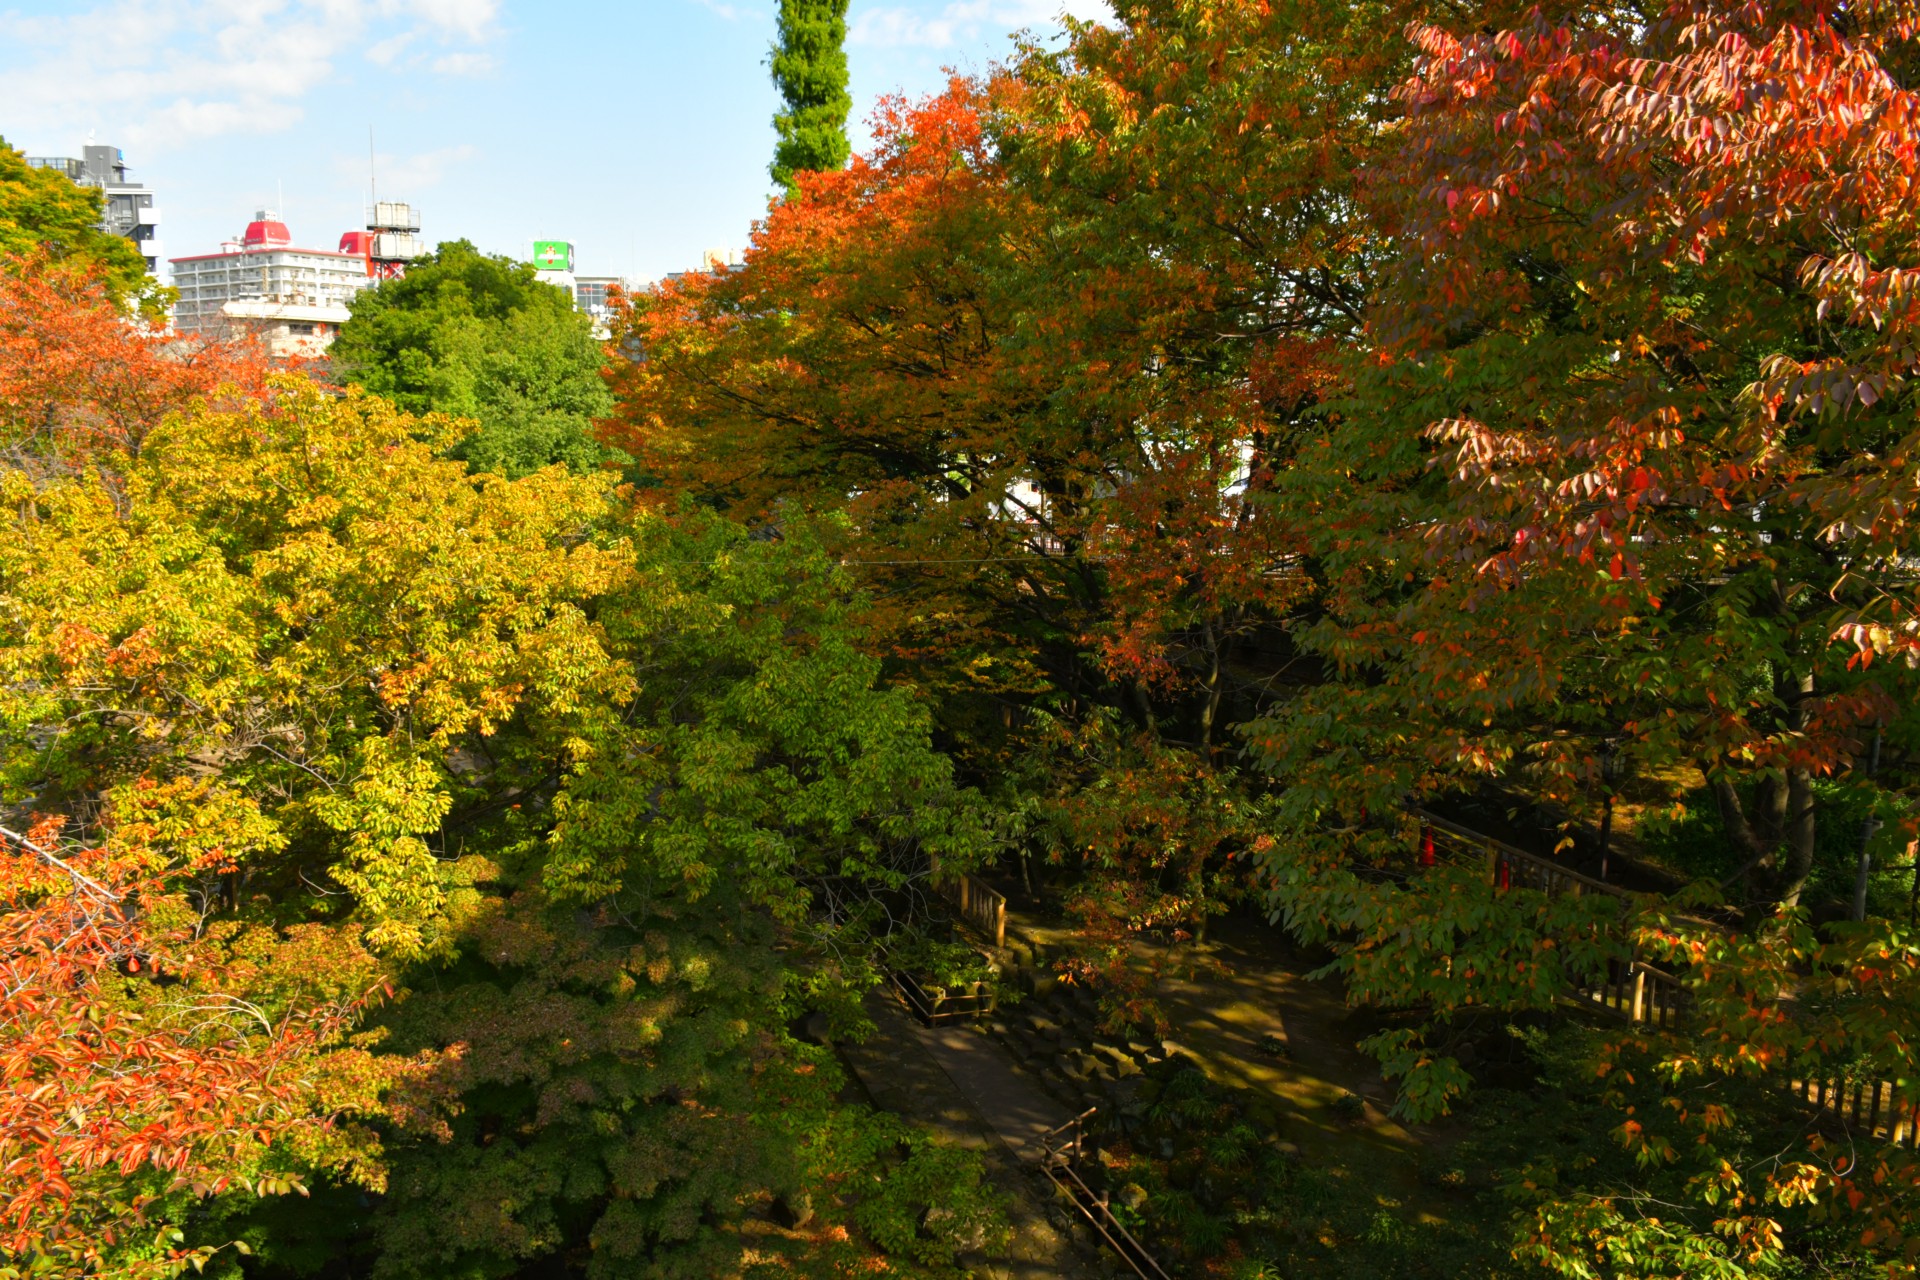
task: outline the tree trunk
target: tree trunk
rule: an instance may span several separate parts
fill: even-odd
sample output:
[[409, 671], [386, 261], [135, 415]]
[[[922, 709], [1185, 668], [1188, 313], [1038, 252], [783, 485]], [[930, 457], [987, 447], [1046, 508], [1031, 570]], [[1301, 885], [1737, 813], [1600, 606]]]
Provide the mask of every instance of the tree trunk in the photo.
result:
[[1740, 868], [1720, 882], [1723, 889], [1737, 883], [1742, 906], [1751, 900], [1750, 875], [1758, 867], [1771, 860], [1774, 846], [1762, 840], [1749, 821], [1740, 797], [1728, 775], [1726, 760], [1719, 762], [1717, 771], [1710, 774], [1710, 785], [1724, 830], [1745, 858]]
[[[1791, 805], [1791, 785], [1786, 778], [1770, 774], [1762, 778], [1757, 789], [1754, 817], [1755, 834], [1758, 841], [1768, 851], [1776, 850], [1785, 838]], [[1783, 700], [1791, 704], [1793, 695], [1790, 690], [1782, 690]]]
[[1144, 682], [1138, 679], [1129, 679], [1126, 684], [1143, 729], [1150, 739], [1157, 743], [1160, 737], [1158, 722], [1154, 712], [1150, 695]]
[[1749, 822], [1743, 805], [1723, 762], [1719, 770], [1711, 775], [1710, 784], [1724, 829], [1728, 835], [1750, 860], [1750, 865], [1764, 859], [1771, 851], [1772, 846], [1762, 840]]
[[[1786, 808], [1783, 838], [1786, 849], [1786, 864], [1780, 899], [1784, 906], [1798, 905], [1813, 866], [1816, 822], [1811, 770], [1801, 766], [1787, 769]], [[1789, 724], [1796, 737], [1805, 732], [1814, 688], [1814, 675], [1810, 669], [1800, 676], [1790, 705]]]
[[1604, 882], [1608, 880], [1610, 841], [1613, 818], [1614, 798], [1610, 787], [1604, 798], [1604, 805], [1599, 834], [1598, 878]]
[[1204, 625], [1209, 664], [1204, 680], [1198, 739], [1198, 746], [1208, 759], [1212, 758], [1213, 739], [1223, 696], [1222, 666], [1225, 656], [1226, 641], [1223, 634], [1216, 633], [1214, 624], [1211, 620]]

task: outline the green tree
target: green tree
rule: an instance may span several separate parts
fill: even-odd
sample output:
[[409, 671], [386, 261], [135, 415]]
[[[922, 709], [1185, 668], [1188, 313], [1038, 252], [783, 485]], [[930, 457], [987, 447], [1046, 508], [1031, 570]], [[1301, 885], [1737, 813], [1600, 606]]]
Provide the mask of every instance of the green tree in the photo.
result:
[[481, 252], [465, 240], [444, 243], [401, 277], [360, 293], [351, 304], [352, 315], [331, 352], [342, 381], [373, 391], [413, 413], [441, 412], [477, 421], [478, 429], [455, 447], [455, 455], [475, 469], [518, 477], [558, 462], [578, 472], [594, 469], [614, 457], [594, 438], [593, 421], [611, 411], [612, 401], [600, 378], [605, 356], [587, 317], [577, 312], [565, 291], [536, 280], [533, 266]]
[[851, 155], [845, 127], [851, 105], [845, 49], [847, 0], [781, 0], [778, 18], [778, 41], [771, 60], [772, 77], [787, 107], [773, 120], [780, 139], [770, 169], [775, 181], [790, 189], [798, 171], [838, 170]]
[[0, 814], [32, 832], [0, 849], [0, 1057], [10, 1064], [0, 1126], [9, 1213], [0, 1235], [0, 1274], [167, 1276], [190, 1264], [220, 1274], [333, 1274], [506, 1276], [542, 1258], [600, 1275], [737, 1275], [748, 1265], [841, 1276], [896, 1258], [936, 1273], [990, 1219], [974, 1163], [844, 1099], [833, 1053], [787, 1033], [807, 1008], [852, 1026], [887, 912], [931, 850], [957, 866], [979, 842], [977, 805], [930, 742], [928, 713], [856, 649], [858, 607], [842, 570], [797, 526], [770, 540], [714, 520], [691, 531], [624, 517], [610, 478], [549, 468], [510, 482], [447, 458], [458, 422], [414, 419], [357, 390], [338, 397], [286, 375], [269, 395], [174, 413], [131, 455], [38, 482], [19, 469], [0, 475]]
[[96, 266], [116, 296], [137, 296], [153, 283], [146, 274], [143, 260], [131, 242], [98, 229], [104, 210], [99, 190], [78, 186], [56, 171], [29, 167], [24, 156], [0, 138], [0, 257], [24, 257], [41, 251], [57, 259], [76, 259]]

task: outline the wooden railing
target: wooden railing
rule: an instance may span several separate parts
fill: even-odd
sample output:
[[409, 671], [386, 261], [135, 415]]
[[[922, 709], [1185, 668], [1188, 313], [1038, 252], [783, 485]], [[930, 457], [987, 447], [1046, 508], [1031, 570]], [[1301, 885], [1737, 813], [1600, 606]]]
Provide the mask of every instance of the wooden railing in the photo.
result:
[[932, 863], [931, 881], [934, 888], [958, 909], [963, 917], [997, 948], [1004, 947], [1007, 915], [1006, 897], [969, 874], [943, 871], [936, 858]]
[[[1443, 862], [1485, 866], [1488, 879], [1500, 889], [1524, 886], [1554, 896], [1602, 893], [1630, 902], [1635, 895], [1469, 829], [1416, 806], [1409, 807], [1421, 824], [1416, 859], [1424, 867]], [[1634, 1023], [1679, 1030], [1690, 999], [1682, 979], [1635, 958], [1607, 963], [1604, 973], [1571, 982], [1573, 1002]], [[1787, 1086], [1793, 1094], [1859, 1132], [1920, 1150], [1920, 1103], [1903, 1103], [1891, 1081], [1795, 1080]]]
[[976, 982], [957, 992], [949, 992], [942, 989], [929, 990], [911, 974], [901, 970], [889, 970], [889, 978], [896, 995], [909, 1012], [927, 1026], [937, 1026], [950, 1022], [976, 1019], [994, 1011], [996, 1004], [995, 992], [991, 984]]
[[1436, 861], [1477, 862], [1484, 866], [1489, 880], [1502, 889], [1517, 887], [1536, 890], [1554, 896], [1578, 896], [1598, 893], [1629, 901], [1633, 895], [1618, 887], [1574, 871], [1555, 862], [1467, 828], [1417, 806], [1410, 809], [1422, 824], [1420, 860], [1430, 866]]
[[1819, 1110], [1833, 1114], [1848, 1128], [1902, 1147], [1920, 1150], [1920, 1103], [1903, 1104], [1892, 1082], [1832, 1079], [1823, 1081], [1797, 1080], [1790, 1082], [1789, 1091]]
[[1592, 978], [1573, 981], [1573, 999], [1582, 1005], [1636, 1024], [1649, 1024], [1666, 1029], [1678, 1028], [1688, 998], [1680, 978], [1635, 959], [1609, 962], [1604, 972]]
[[1042, 1168], [1049, 1178], [1074, 1204], [1093, 1226], [1107, 1246], [1122, 1259], [1140, 1280], [1171, 1280], [1150, 1253], [1113, 1214], [1108, 1193], [1094, 1192], [1083, 1179], [1078, 1169], [1084, 1160], [1085, 1123], [1099, 1108], [1090, 1108], [1071, 1120], [1039, 1137]]
[[[1526, 888], [1554, 896], [1606, 895], [1626, 902], [1633, 898], [1629, 892], [1450, 821], [1425, 809], [1411, 807], [1421, 824], [1417, 853], [1418, 863], [1430, 867], [1441, 862], [1482, 866], [1488, 881], [1500, 889]], [[1645, 1023], [1669, 1028], [1678, 1026], [1687, 997], [1680, 979], [1636, 958], [1609, 962], [1601, 973], [1572, 979], [1573, 998], [1578, 1003], [1636, 1024]]]

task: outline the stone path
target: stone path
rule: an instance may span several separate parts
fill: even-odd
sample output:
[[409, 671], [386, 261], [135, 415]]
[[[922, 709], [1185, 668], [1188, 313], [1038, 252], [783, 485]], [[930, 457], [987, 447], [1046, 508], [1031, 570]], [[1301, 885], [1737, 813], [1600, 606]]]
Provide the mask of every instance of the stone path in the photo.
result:
[[1003, 1051], [977, 1032], [960, 1024], [929, 1029], [914, 1023], [911, 1030], [965, 1098], [1015, 1156], [1027, 1160], [1038, 1159], [1038, 1137], [1072, 1118], [1064, 1106], [1042, 1093], [1028, 1078], [1017, 1072]]
[[[1354, 1047], [1360, 1034], [1338, 982], [1306, 978], [1314, 965], [1293, 956], [1277, 933], [1254, 921], [1219, 921], [1209, 941], [1195, 949], [1200, 956], [1227, 966], [1224, 973], [1200, 972], [1165, 982], [1155, 993], [1173, 1027], [1168, 1043], [1194, 1056], [1217, 1082], [1250, 1089], [1273, 1100], [1277, 1130], [1315, 1163], [1340, 1164], [1379, 1180], [1401, 1197], [1422, 1197], [1412, 1159], [1423, 1137], [1387, 1115], [1394, 1091], [1381, 1075], [1378, 1062]], [[1357, 1112], [1342, 1111], [1341, 1101], [1352, 1096], [1362, 1100]]]
[[[1312, 1163], [1346, 1168], [1401, 1203], [1420, 1204], [1430, 1197], [1416, 1176], [1415, 1154], [1432, 1133], [1412, 1131], [1386, 1114], [1393, 1095], [1374, 1060], [1353, 1046], [1370, 1029], [1358, 1026], [1337, 981], [1309, 979], [1316, 960], [1296, 954], [1281, 931], [1246, 917], [1217, 920], [1206, 943], [1182, 945], [1178, 955], [1191, 963], [1174, 964], [1152, 993], [1171, 1026], [1164, 1039], [1154, 1035], [1115, 1036], [1100, 1030], [1097, 1003], [1088, 990], [1059, 983], [1051, 974], [1052, 959], [1069, 951], [1073, 932], [1018, 896], [1014, 885], [1000, 884], [1009, 894], [1009, 956], [1014, 981], [1028, 993], [1021, 1002], [1001, 1010], [988, 1024], [992, 1034], [1049, 1094], [1074, 1113], [1090, 1106], [1128, 1108], [1136, 1075], [1175, 1052], [1193, 1058], [1217, 1083], [1249, 1091], [1249, 1112], [1263, 1129], [1292, 1144]], [[1141, 966], [1168, 958], [1165, 947], [1142, 939], [1133, 945]]]
[[[1141, 1077], [1176, 1053], [1192, 1058], [1218, 1083], [1245, 1090], [1253, 1121], [1311, 1163], [1341, 1168], [1377, 1190], [1383, 1201], [1427, 1214], [1412, 1157], [1426, 1135], [1411, 1132], [1384, 1114], [1389, 1092], [1374, 1061], [1353, 1047], [1359, 1035], [1337, 983], [1308, 979], [1314, 961], [1294, 954], [1281, 933], [1252, 920], [1219, 921], [1207, 943], [1182, 948], [1193, 962], [1158, 982], [1155, 993], [1173, 1028], [1168, 1036], [1115, 1036], [1100, 1030], [1097, 1003], [1090, 991], [1056, 981], [1050, 960], [1064, 951], [1071, 932], [1034, 909], [1012, 906], [1009, 913], [1008, 977], [1025, 993], [979, 1025], [921, 1026], [885, 992], [870, 993], [867, 1007], [878, 1031], [869, 1041], [841, 1049], [875, 1104], [931, 1129], [943, 1141], [981, 1153], [990, 1177], [1009, 1200], [1013, 1240], [992, 1256], [965, 1260], [980, 1274], [998, 1280], [1116, 1277], [1123, 1264], [1098, 1248], [1037, 1168], [1036, 1138], [1092, 1105], [1127, 1113], [1140, 1105]], [[1144, 964], [1157, 947], [1143, 940], [1135, 945]]]
[[928, 1029], [914, 1021], [883, 991], [870, 992], [866, 1006], [877, 1032], [864, 1042], [839, 1048], [876, 1106], [899, 1114], [933, 1133], [938, 1140], [981, 1153], [989, 1178], [1005, 1197], [1013, 1236], [1004, 1248], [964, 1261], [981, 1276], [995, 1280], [1107, 1280], [1115, 1274], [1112, 1262], [1091, 1246], [1036, 1164], [1025, 1156], [1036, 1135], [1068, 1118], [1066, 1112], [1016, 1073], [996, 1048], [973, 1031], [959, 1028]]

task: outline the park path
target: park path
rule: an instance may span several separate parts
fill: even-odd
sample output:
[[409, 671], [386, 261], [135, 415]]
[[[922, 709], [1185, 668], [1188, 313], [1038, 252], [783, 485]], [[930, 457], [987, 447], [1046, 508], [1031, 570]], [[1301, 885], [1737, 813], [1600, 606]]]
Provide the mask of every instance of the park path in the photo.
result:
[[1064, 1108], [1015, 1071], [1000, 1049], [976, 1033], [962, 1028], [927, 1028], [915, 1021], [883, 990], [870, 992], [865, 1005], [876, 1032], [859, 1044], [841, 1044], [840, 1051], [876, 1106], [903, 1116], [944, 1143], [981, 1154], [990, 1180], [1005, 1198], [1011, 1236], [1005, 1245], [962, 1261], [987, 1280], [1104, 1280], [1114, 1274], [1113, 1261], [1099, 1254], [1077, 1228], [1033, 1159], [1033, 1143], [1039, 1134], [1069, 1118]]
[[1016, 1069], [1002, 1049], [970, 1028], [960, 1025], [926, 1027], [914, 1022], [911, 1029], [960, 1092], [1015, 1157], [1036, 1161], [1040, 1154], [1038, 1138], [1072, 1118], [1064, 1106], [1045, 1094]]
[[[1340, 981], [1308, 977], [1321, 960], [1298, 952], [1282, 931], [1254, 918], [1232, 917], [1215, 921], [1206, 941], [1172, 947], [1141, 938], [1132, 947], [1141, 968], [1160, 967], [1153, 994], [1169, 1025], [1163, 1036], [1119, 1037], [1099, 1031], [1092, 994], [1061, 987], [1050, 975], [1051, 961], [1072, 950], [1074, 928], [1003, 881], [994, 887], [1008, 893], [1007, 929], [1015, 964], [1038, 988], [993, 1019], [995, 1037], [1067, 1110], [1121, 1104], [1125, 1098], [1127, 1067], [1109, 1070], [1125, 1053], [1145, 1067], [1159, 1051], [1176, 1051], [1195, 1060], [1216, 1083], [1247, 1091], [1256, 1121], [1312, 1164], [1364, 1180], [1376, 1188], [1381, 1200], [1421, 1215], [1439, 1209], [1417, 1175], [1421, 1148], [1441, 1137], [1437, 1130], [1406, 1126], [1387, 1114], [1393, 1095], [1375, 1060], [1354, 1045], [1375, 1028], [1347, 1005]], [[1083, 1078], [1070, 1074], [1070, 1059], [1094, 1070]], [[949, 1035], [972, 1034], [957, 1027]]]

